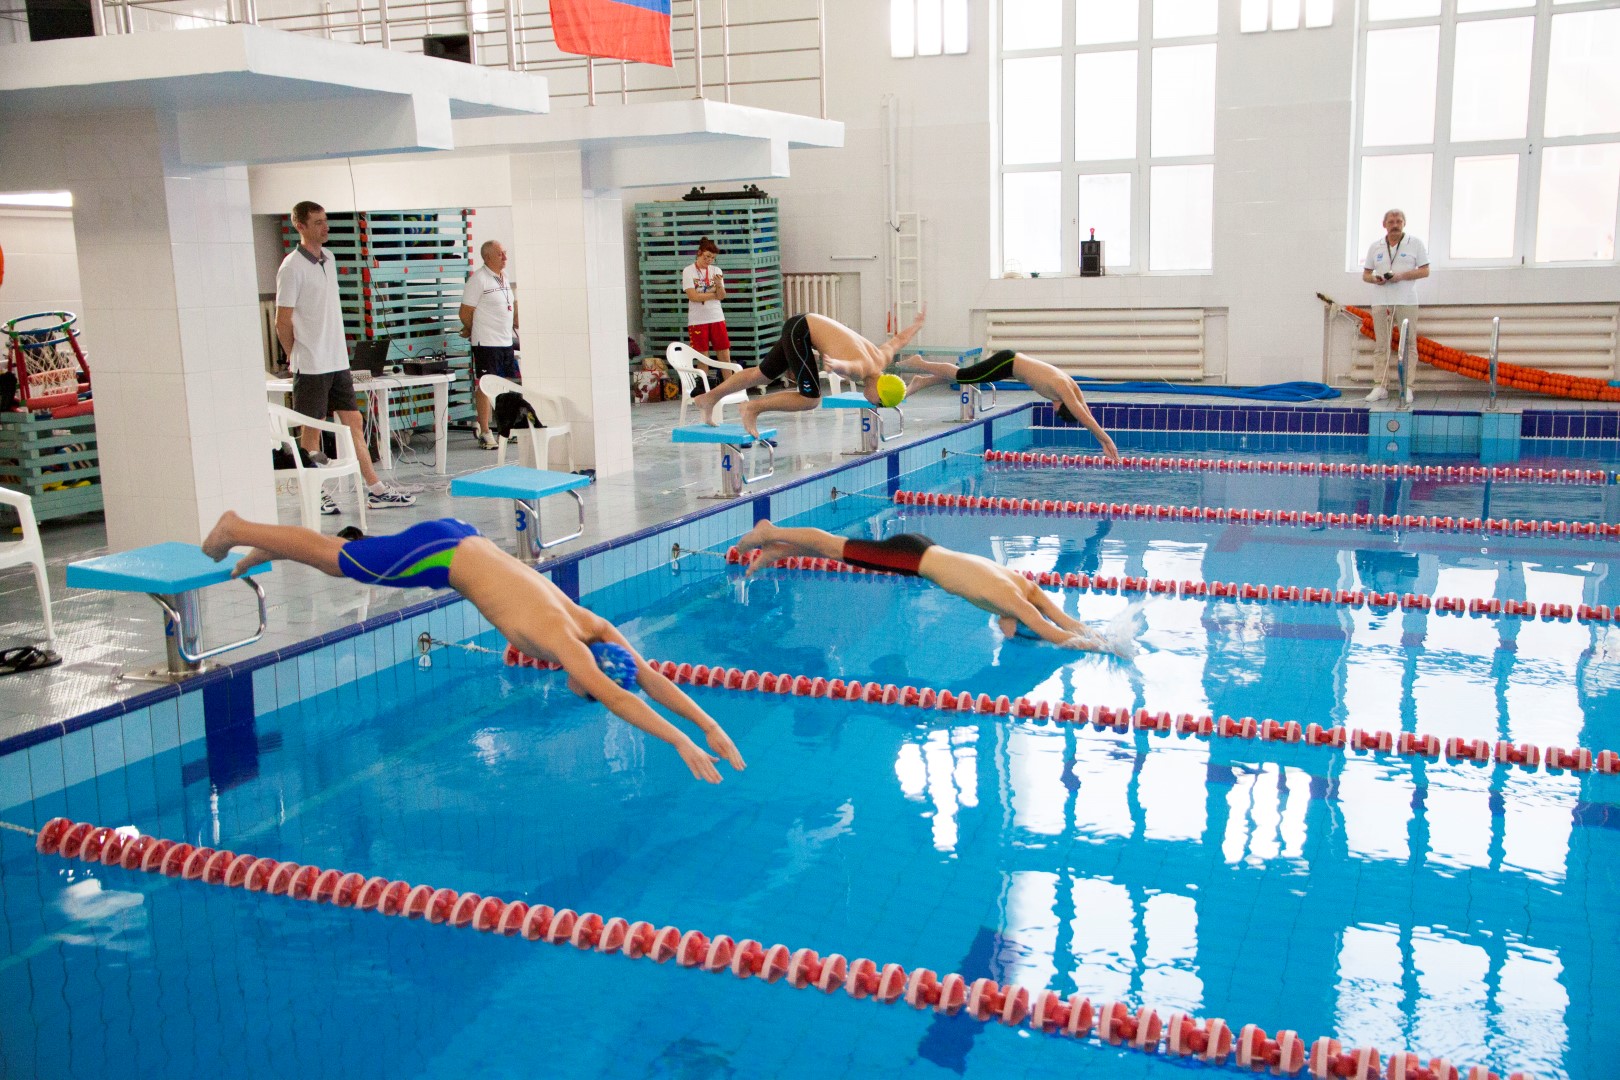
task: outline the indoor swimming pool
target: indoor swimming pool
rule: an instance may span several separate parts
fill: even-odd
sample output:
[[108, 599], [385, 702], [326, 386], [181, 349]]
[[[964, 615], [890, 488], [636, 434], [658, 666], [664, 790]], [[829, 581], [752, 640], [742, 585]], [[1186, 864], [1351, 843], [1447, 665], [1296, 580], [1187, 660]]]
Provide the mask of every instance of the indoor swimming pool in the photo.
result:
[[[649, 569], [609, 583], [578, 570], [583, 599], [656, 661], [842, 682], [816, 695], [692, 685], [688, 692], [731, 733], [749, 765], [714, 787], [694, 782], [675, 752], [568, 693], [557, 674], [503, 666], [500, 639], [461, 603], [433, 613], [430, 634], [494, 652], [442, 646], [413, 659], [418, 624], [406, 620], [254, 671], [246, 708], [204, 724], [199, 693], [88, 730], [89, 772], [0, 816], [31, 828], [60, 815], [208, 847], [777, 945], [974, 979], [1139, 1008], [1378, 1049], [1381, 1077], [1396, 1052], [1551, 1080], [1602, 1080], [1615, 1074], [1601, 1017], [1620, 1009], [1620, 876], [1620, 776], [1240, 736], [1202, 735], [1016, 713], [1085, 704], [1088, 718], [1163, 714], [1603, 752], [1620, 748], [1620, 624], [1572, 612], [1620, 607], [1620, 539], [1378, 528], [1377, 515], [1616, 522], [1615, 484], [986, 463], [976, 433], [836, 480], [839, 496], [802, 509], [778, 495], [777, 519], [871, 539], [909, 530], [1031, 573], [1071, 579], [1048, 589], [1072, 615], [1101, 624], [1138, 605], [1140, 652], [1130, 661], [1002, 637], [990, 616], [920, 580], [812, 569], [743, 570], [720, 557], [753, 513], [735, 506], [672, 569], [667, 538], [644, 538]], [[330, 1076], [497, 1077], [1156, 1077], [1237, 1071], [1011, 1025], [654, 963], [37, 855], [29, 835], [3, 831], [0, 855], [6, 938], [0, 947], [0, 1075], [8, 1077]], [[1372, 515], [1372, 525], [1258, 524], [895, 505], [894, 490], [1001, 498]], [[1365, 462], [1368, 436], [1327, 430], [1238, 447], [1235, 434], [1121, 434], [1121, 451], [1212, 460]], [[1003, 430], [997, 450], [1092, 453], [1083, 432]], [[1604, 459], [1548, 432], [1550, 469]], [[899, 689], [894, 703], [834, 699], [850, 681]], [[1243, 594], [1244, 584], [1332, 591], [1331, 601]], [[1007, 697], [1011, 709], [939, 707], [940, 690], [981, 702]], [[1417, 464], [1469, 464], [1461, 454], [1437, 452]]]

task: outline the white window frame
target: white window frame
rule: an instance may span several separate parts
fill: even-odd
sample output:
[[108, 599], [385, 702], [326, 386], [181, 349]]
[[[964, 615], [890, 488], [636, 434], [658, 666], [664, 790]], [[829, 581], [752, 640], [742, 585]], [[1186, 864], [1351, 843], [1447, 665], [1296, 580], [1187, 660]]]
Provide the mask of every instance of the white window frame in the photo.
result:
[[[948, 10], [953, 0], [890, 0], [890, 55], [891, 59], [913, 59], [921, 57], [964, 55], [970, 51], [971, 23], [971, 13], [969, 9], [969, 0], [958, 0], [963, 10], [964, 23], [961, 49], [949, 48], [950, 35], [944, 28]], [[918, 8], [925, 5], [938, 9], [941, 28], [941, 51], [936, 53], [919, 53], [916, 48], [917, 40]], [[912, 27], [911, 52], [896, 53], [892, 33], [895, 7], [903, 6], [910, 9]]]
[[[1424, 237], [1433, 267], [1494, 267], [1515, 266], [1600, 267], [1620, 264], [1620, 247], [1614, 260], [1537, 263], [1534, 258], [1540, 194], [1540, 154], [1545, 148], [1620, 143], [1620, 133], [1546, 138], [1544, 132], [1552, 21], [1555, 16], [1590, 11], [1620, 8], [1620, 0], [1590, 0], [1580, 3], [1537, 0], [1535, 5], [1459, 15], [1456, 0], [1442, 0], [1440, 15], [1372, 22], [1368, 15], [1369, 0], [1358, 0], [1358, 54], [1355, 89], [1358, 106], [1355, 121], [1356, 156], [1349, 212], [1347, 270], [1360, 270], [1367, 247], [1377, 236], [1357, 236], [1364, 160], [1374, 156], [1431, 154], [1429, 236]], [[1534, 21], [1526, 134], [1523, 138], [1458, 142], [1450, 141], [1457, 28], [1462, 23], [1533, 17]], [[1387, 29], [1440, 26], [1433, 142], [1371, 147], [1363, 145], [1367, 70], [1368, 34]], [[1457, 158], [1517, 154], [1519, 168], [1513, 251], [1504, 258], [1453, 258], [1450, 213]]]
[[[1106, 267], [1105, 273], [1176, 277], [1213, 275], [1214, 267], [1202, 270], [1152, 270], [1147, 267], [1150, 250], [1151, 169], [1157, 166], [1215, 164], [1215, 154], [1155, 157], [1151, 155], [1152, 69], [1153, 49], [1206, 44], [1216, 46], [1216, 71], [1220, 62], [1218, 34], [1155, 39], [1153, 35], [1153, 0], [1140, 0], [1136, 41], [1075, 45], [1076, 3], [1064, 0], [1061, 45], [1045, 49], [998, 50], [992, 116], [1001, 117], [1003, 87], [1002, 66], [1006, 61], [1047, 56], [1062, 56], [1061, 107], [1061, 148], [1058, 162], [1010, 165], [1002, 163], [1002, 137], [999, 120], [993, 125], [994, 153], [997, 171], [992, 199], [996, 225], [993, 276], [1000, 277], [1005, 269], [1004, 220], [1000, 176], [1017, 172], [1061, 172], [1060, 206], [1062, 266], [1058, 276], [1079, 275], [1079, 242], [1087, 235], [1078, 219], [1078, 183], [1080, 175], [1131, 174], [1131, 264]], [[1136, 154], [1134, 158], [1076, 162], [1075, 72], [1077, 55], [1136, 50]], [[996, 39], [999, 44], [1003, 6], [1018, 0], [1001, 0], [993, 11]], [[1218, 145], [1219, 110], [1215, 111]]]

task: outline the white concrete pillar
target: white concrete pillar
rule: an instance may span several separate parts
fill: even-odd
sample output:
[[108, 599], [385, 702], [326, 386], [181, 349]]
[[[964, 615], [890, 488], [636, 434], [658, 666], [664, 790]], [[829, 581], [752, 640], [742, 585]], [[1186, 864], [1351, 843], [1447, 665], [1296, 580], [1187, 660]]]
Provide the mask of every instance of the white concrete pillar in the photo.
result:
[[167, 540], [198, 542], [227, 507], [256, 520], [275, 521], [276, 507], [270, 468], [260, 327], [246, 171], [242, 167], [192, 168], [174, 164], [172, 135], [154, 112], [80, 115], [71, 142], [77, 150], [63, 159], [74, 198], [74, 223], [93, 383], [109, 546], [115, 551]]
[[633, 465], [631, 434], [622, 200], [618, 193], [594, 194], [583, 190], [583, 154], [577, 150], [514, 154], [510, 159], [513, 227], [511, 244], [521, 271], [516, 276], [524, 382], [560, 398], [572, 429], [578, 466], [595, 468], [600, 477], [630, 470]]

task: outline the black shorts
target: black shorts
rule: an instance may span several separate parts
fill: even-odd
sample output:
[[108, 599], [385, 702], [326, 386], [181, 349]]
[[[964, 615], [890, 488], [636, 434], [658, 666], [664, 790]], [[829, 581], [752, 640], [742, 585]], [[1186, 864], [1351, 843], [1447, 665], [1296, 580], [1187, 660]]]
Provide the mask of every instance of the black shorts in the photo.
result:
[[294, 373], [291, 398], [293, 411], [323, 421], [336, 412], [358, 410], [350, 369], [343, 369], [338, 371], [318, 374]]
[[936, 543], [923, 534], [901, 533], [886, 539], [873, 541], [849, 539], [844, 542], [842, 561], [863, 569], [914, 577], [918, 575], [922, 555]]
[[790, 317], [784, 324], [779, 340], [760, 362], [758, 366], [759, 371], [773, 380], [786, 373], [796, 382], [799, 395], [810, 398], [820, 398], [820, 372], [816, 354], [811, 342], [811, 336], [807, 317], [801, 314]]
[[1010, 377], [1016, 354], [1013, 350], [1001, 350], [971, 365], [960, 367], [954, 378], [957, 383], [970, 385], [996, 381]]
[[470, 347], [474, 380], [489, 374], [519, 382], [520, 376], [515, 346], [479, 346], [475, 345]]

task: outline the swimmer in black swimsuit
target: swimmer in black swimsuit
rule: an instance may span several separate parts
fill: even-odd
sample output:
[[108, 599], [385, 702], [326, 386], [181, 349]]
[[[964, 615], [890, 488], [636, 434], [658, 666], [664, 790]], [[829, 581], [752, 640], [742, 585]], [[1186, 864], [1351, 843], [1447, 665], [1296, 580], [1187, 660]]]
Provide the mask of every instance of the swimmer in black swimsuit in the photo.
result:
[[1079, 650], [1116, 652], [1128, 656], [1127, 643], [1113, 643], [1089, 626], [1067, 615], [1053, 599], [1022, 574], [982, 557], [948, 549], [919, 534], [903, 534], [877, 541], [850, 539], [815, 528], [779, 528], [767, 520], [760, 522], [737, 543], [744, 553], [759, 547], [761, 555], [749, 565], [749, 576], [789, 555], [807, 555], [838, 560], [867, 569], [924, 579], [996, 616], [1003, 634], [1011, 638], [1021, 630], [1052, 643]]
[[[348, 577], [372, 586], [452, 588], [463, 594], [521, 653], [562, 667], [568, 674], [567, 687], [577, 695], [598, 701], [619, 718], [674, 747], [695, 777], [716, 784], [721, 778], [714, 761], [722, 757], [738, 770], [746, 766], [732, 741], [718, 723], [657, 669], [646, 663], [612, 623], [571, 600], [546, 577], [498, 547], [470, 525], [450, 519], [420, 523], [400, 534], [348, 540], [299, 527], [250, 522], [227, 510], [201, 545], [204, 553], [218, 562], [239, 545], [254, 549], [237, 563], [233, 575], [274, 558], [300, 562], [333, 577]], [[591, 647], [604, 643], [619, 646], [634, 660], [636, 684], [647, 696], [705, 734], [709, 753], [632, 691], [605, 673]]]
[[943, 382], [974, 385], [1005, 380], [1023, 382], [1034, 392], [1054, 403], [1057, 417], [1064, 422], [1082, 424], [1094, 435], [1107, 458], [1118, 461], [1119, 455], [1113, 440], [1095, 419], [1073, 379], [1053, 365], [1010, 350], [1000, 350], [972, 364], [959, 367], [945, 361], [927, 360], [920, 356], [909, 356], [895, 363], [896, 371], [921, 373], [909, 384], [908, 393], [913, 393], [927, 386]]
[[710, 391], [693, 399], [700, 407], [705, 424], [714, 424], [713, 410], [728, 395], [766, 384], [785, 374], [794, 382], [794, 388], [744, 402], [740, 407], [740, 420], [746, 431], [758, 437], [758, 415], [772, 411], [801, 411], [817, 408], [820, 396], [820, 376], [823, 369], [859, 384], [865, 397], [875, 405], [881, 405], [876, 384], [896, 355], [921, 329], [925, 316], [925, 307], [907, 328], [879, 346], [839, 322], [818, 314], [795, 315], [787, 320], [777, 343], [756, 367], [734, 372]]

